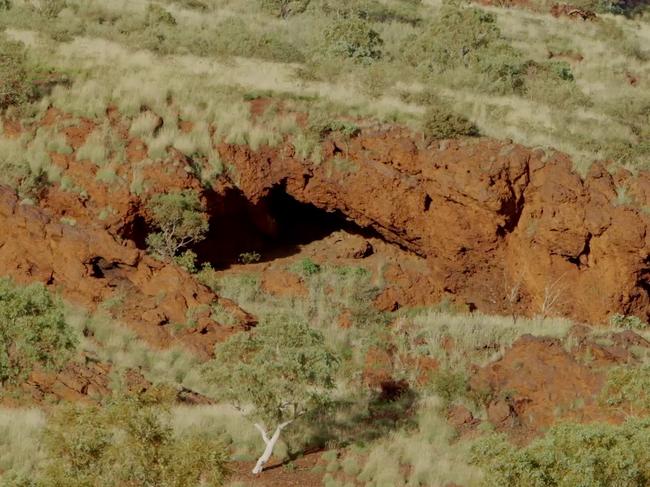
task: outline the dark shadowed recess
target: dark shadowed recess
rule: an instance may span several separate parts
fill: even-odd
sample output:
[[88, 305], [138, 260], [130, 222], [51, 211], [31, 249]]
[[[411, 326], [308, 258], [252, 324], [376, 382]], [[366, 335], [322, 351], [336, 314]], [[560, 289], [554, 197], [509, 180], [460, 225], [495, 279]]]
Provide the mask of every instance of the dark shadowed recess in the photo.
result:
[[239, 262], [243, 253], [258, 253], [262, 262], [293, 255], [298, 252], [301, 246], [320, 240], [337, 231], [342, 230], [367, 237], [377, 236], [373, 231], [361, 228], [338, 211], [329, 212], [309, 204], [301, 203], [286, 193], [282, 186], [277, 186], [264, 198], [256, 204], [251, 203], [239, 190], [231, 189], [222, 195], [215, 195], [209, 200], [208, 209], [210, 216], [210, 231], [208, 237], [194, 249], [197, 253], [201, 262], [209, 262], [217, 269], [223, 269]]

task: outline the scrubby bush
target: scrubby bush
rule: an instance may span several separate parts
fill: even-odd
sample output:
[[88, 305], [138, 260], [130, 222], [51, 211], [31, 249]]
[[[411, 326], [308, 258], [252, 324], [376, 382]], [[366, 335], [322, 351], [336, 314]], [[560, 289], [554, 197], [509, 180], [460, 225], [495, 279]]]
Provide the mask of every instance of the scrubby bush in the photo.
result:
[[618, 314], [614, 314], [610, 319], [610, 325], [617, 328], [633, 329], [640, 330], [648, 328], [650, 325], [642, 320], [636, 316], [630, 316]]
[[452, 4], [445, 4], [442, 9], [439, 16], [422, 32], [409, 38], [405, 43], [401, 52], [405, 62], [426, 72], [438, 73], [461, 68], [469, 68], [481, 74], [491, 90], [499, 92], [517, 91], [521, 89], [525, 72], [525, 62], [518, 53], [502, 36], [494, 15], [475, 8], [461, 8]]
[[630, 365], [617, 367], [608, 371], [607, 380], [600, 394], [601, 402], [609, 406], [618, 408], [629, 414], [638, 414], [650, 412], [650, 366], [646, 365], [636, 366]]
[[419, 0], [406, 0], [402, 2], [383, 2], [379, 0], [358, 0], [354, 2], [350, 2], [345, 0], [312, 0], [310, 3], [310, 8], [321, 12], [327, 15], [344, 16], [355, 16], [370, 22], [380, 22], [384, 23], [396, 22], [416, 25], [421, 20], [415, 7], [422, 2]]
[[285, 18], [304, 12], [309, 5], [311, 0], [260, 0], [260, 3], [263, 9], [281, 18]]
[[493, 435], [480, 440], [473, 446], [472, 462], [484, 468], [485, 475], [482, 486], [489, 487], [516, 486], [521, 487], [612, 487], [644, 487], [650, 484], [650, 449], [646, 448], [650, 440], [650, 419], [634, 419], [620, 425], [601, 424], [597, 423], [587, 425], [563, 424], [551, 428], [545, 436], [522, 448], [512, 445], [504, 435]]
[[361, 63], [370, 63], [382, 57], [381, 45], [383, 45], [383, 41], [378, 33], [372, 29], [368, 23], [357, 17], [350, 18], [342, 18], [334, 21], [324, 32], [324, 39], [327, 51], [334, 56], [348, 58]]
[[129, 396], [116, 399], [103, 406], [67, 405], [56, 411], [49, 422], [44, 439], [48, 460], [32, 484], [36, 487], [66, 487], [70, 486], [99, 487], [130, 486], [183, 487], [216, 486], [222, 484], [226, 473], [226, 451], [222, 442], [212, 434], [202, 431], [189, 431], [182, 435], [175, 434], [172, 428], [169, 410], [161, 400], [158, 388], [138, 396]]
[[61, 301], [53, 297], [42, 284], [35, 284], [24, 287], [14, 284], [11, 280], [4, 278], [0, 280], [0, 382], [3, 386], [18, 383], [26, 377], [36, 365], [51, 369], [59, 369], [68, 361], [77, 344], [77, 340], [72, 329], [65, 320]]
[[423, 133], [427, 139], [438, 139], [455, 138], [465, 136], [474, 136], [478, 135], [478, 129], [474, 124], [462, 116], [454, 112], [443, 103], [432, 105], [427, 108], [423, 117], [422, 124], [422, 129]]
[[442, 406], [445, 408], [451, 406], [457, 400], [467, 397], [469, 389], [467, 375], [462, 371], [445, 370], [441, 369], [436, 371], [431, 377], [431, 384], [434, 391], [442, 401]]
[[150, 3], [147, 8], [146, 13], [146, 25], [151, 26], [168, 25], [172, 26], [176, 25], [176, 20], [171, 13], [158, 4], [154, 3]]
[[17, 105], [26, 101], [31, 97], [33, 88], [26, 65], [25, 49], [21, 43], [11, 41], [6, 38], [3, 33], [0, 33], [0, 109], [6, 108], [11, 105]]
[[39, 14], [51, 19], [58, 17], [62, 10], [68, 6], [66, 0], [39, 0], [36, 8]]
[[420, 34], [409, 39], [403, 54], [405, 61], [414, 66], [423, 65], [435, 70], [442, 70], [461, 65], [476, 64], [487, 52], [488, 48], [499, 47], [504, 43], [494, 15], [475, 8], [460, 8], [454, 5], [447, 4], [442, 8], [439, 16]]
[[153, 222], [158, 231], [148, 235], [147, 242], [150, 252], [164, 260], [171, 260], [190, 245], [204, 240], [209, 228], [208, 218], [196, 192], [190, 190], [156, 195], [152, 197], [148, 205], [148, 209], [151, 213]]

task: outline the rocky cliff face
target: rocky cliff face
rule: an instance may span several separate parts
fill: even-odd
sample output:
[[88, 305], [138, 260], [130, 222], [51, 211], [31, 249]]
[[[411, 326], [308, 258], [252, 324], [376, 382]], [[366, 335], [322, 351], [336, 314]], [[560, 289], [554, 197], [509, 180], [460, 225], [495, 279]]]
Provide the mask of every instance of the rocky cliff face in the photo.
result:
[[[42, 282], [62, 293], [64, 297], [93, 309], [105, 300], [118, 298], [117, 314], [145, 340], [156, 347], [166, 347], [176, 340], [186, 344], [204, 356], [210, 355], [214, 342], [229, 333], [212, 320], [210, 306], [218, 297], [176, 266], [163, 264], [147, 256], [131, 243], [120, 244], [103, 228], [90, 225], [79, 226], [62, 223], [45, 210], [19, 203], [13, 189], [0, 186], [0, 220], [2, 224], [0, 235], [0, 267], [3, 275], [9, 275], [19, 282]], [[178, 332], [171, 325], [187, 323], [190, 314], [197, 325]], [[226, 300], [220, 300], [227, 306], [246, 321], [248, 315]]]
[[650, 215], [639, 208], [650, 206], [650, 175], [610, 174], [601, 164], [595, 164], [584, 180], [572, 171], [570, 161], [563, 155], [492, 140], [442, 141], [424, 149], [404, 130], [365, 133], [352, 141], [329, 140], [325, 145], [325, 163], [316, 166], [297, 160], [290, 146], [281, 151], [253, 152], [241, 146], [223, 146], [220, 151], [236, 168], [238, 186], [253, 205], [263, 200], [274, 187], [281, 186], [291, 197], [329, 212], [338, 211], [362, 227], [372, 229], [388, 241], [426, 257], [441, 295], [449, 294], [486, 312], [547, 313], [563, 314], [582, 321], [601, 322], [614, 313], [635, 314], [647, 320], [650, 316]]
[[[142, 336], [163, 347], [178, 338], [167, 325], [187, 322], [190, 313], [198, 325], [182, 332], [182, 340], [195, 345], [205, 355], [225, 331], [210, 319], [209, 306], [216, 296], [179, 268], [150, 259], [143, 251], [148, 219], [143, 204], [148, 194], [189, 187], [202, 192], [215, 226], [199, 252], [221, 251], [228, 246], [236, 254], [249, 236], [242, 234], [244, 226], [277, 238], [277, 217], [300, 220], [306, 216], [283, 209], [283, 215], [273, 215], [268, 200], [278, 192], [323, 214], [334, 213], [389, 243], [425, 258], [426, 271], [400, 275], [402, 290], [398, 294], [389, 289], [380, 299], [380, 306], [389, 310], [401, 305], [425, 304], [446, 297], [488, 313], [567, 315], [582, 322], [605, 322], [613, 313], [632, 314], [650, 320], [650, 174], [632, 175], [623, 171], [612, 175], [598, 162], [584, 179], [574, 173], [566, 156], [488, 139], [437, 141], [427, 147], [416, 135], [400, 128], [368, 130], [348, 141], [333, 135], [323, 143], [324, 163], [316, 164], [298, 158], [291, 144], [253, 151], [247, 146], [220, 144], [221, 159], [232, 165], [233, 184], [221, 178], [208, 190], [183, 168], [190, 162], [174, 152], [171, 163], [162, 161], [146, 165], [147, 192], [139, 198], [129, 193], [128, 186], [112, 188], [90, 176], [72, 156], [59, 156], [53, 161], [87, 192], [84, 197], [53, 187], [36, 208], [19, 204], [11, 188], [0, 188], [0, 269], [21, 281], [41, 281], [61, 290], [64, 296], [94, 306], [119, 294], [125, 298], [120, 309], [125, 320]], [[131, 165], [142, 159], [131, 154], [119, 170], [122, 178], [128, 181]], [[239, 317], [243, 327], [252, 319], [227, 300], [220, 300]], [[103, 223], [96, 217], [109, 203], [113, 211]], [[77, 225], [61, 223], [62, 217], [72, 216]], [[294, 230], [302, 227], [309, 222], [293, 221]], [[129, 146], [142, 146], [141, 141], [129, 140]], [[80, 145], [83, 134], [71, 142]]]

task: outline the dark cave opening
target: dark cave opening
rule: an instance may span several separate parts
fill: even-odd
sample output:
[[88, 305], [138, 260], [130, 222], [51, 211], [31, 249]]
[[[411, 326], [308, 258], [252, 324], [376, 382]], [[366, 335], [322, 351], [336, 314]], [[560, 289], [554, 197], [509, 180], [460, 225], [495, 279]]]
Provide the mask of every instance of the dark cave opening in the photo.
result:
[[[263, 262], [289, 256], [299, 252], [301, 246], [320, 240], [337, 231], [341, 230], [367, 238], [379, 236], [375, 231], [362, 228], [339, 211], [328, 211], [307, 203], [300, 202], [287, 193], [284, 186], [280, 185], [272, 189], [269, 194], [257, 203], [252, 203], [238, 188], [230, 188], [221, 193], [207, 192], [207, 211], [210, 216], [209, 225], [209, 233], [205, 239], [191, 248], [198, 255], [198, 264], [209, 263], [215, 269], [225, 269], [241, 261], [242, 254], [259, 254], [259, 261]], [[132, 241], [138, 249], [147, 250], [146, 237], [152, 231], [150, 224], [142, 214], [136, 214], [121, 228], [120, 237]]]
[[216, 269], [223, 269], [240, 262], [242, 254], [259, 253], [259, 261], [263, 262], [289, 256], [299, 252], [301, 246], [320, 240], [337, 231], [341, 230], [368, 238], [378, 236], [373, 230], [364, 229], [348, 219], [339, 211], [327, 211], [308, 203], [301, 203], [288, 194], [283, 186], [277, 186], [264, 198], [256, 204], [251, 203], [239, 190], [232, 189], [223, 194], [216, 195], [209, 200], [208, 209], [210, 216], [210, 231], [206, 239], [194, 248], [199, 257], [199, 262], [208, 262]]

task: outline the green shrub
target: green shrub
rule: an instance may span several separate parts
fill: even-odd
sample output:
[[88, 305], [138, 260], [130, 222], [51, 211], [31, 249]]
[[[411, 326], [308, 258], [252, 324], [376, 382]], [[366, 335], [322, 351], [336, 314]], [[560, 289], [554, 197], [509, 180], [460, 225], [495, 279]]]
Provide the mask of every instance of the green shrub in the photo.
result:
[[261, 258], [261, 256], [259, 253], [255, 251], [250, 251], [252, 252], [244, 252], [239, 255], [238, 259], [240, 263], [245, 264], [250, 264], [259, 262]]
[[4, 386], [8, 384], [15, 384], [26, 378], [33, 368], [37, 365], [50, 369], [59, 369], [69, 360], [76, 347], [77, 341], [72, 329], [65, 320], [61, 301], [53, 297], [42, 284], [34, 284], [24, 287], [16, 285], [9, 279], [4, 278], [0, 280], [0, 383]]
[[327, 51], [332, 55], [339, 57], [349, 58], [357, 62], [364, 63], [370, 63], [381, 58], [382, 54], [381, 48], [383, 41], [378, 33], [372, 29], [368, 23], [357, 17], [343, 18], [334, 21], [324, 32], [324, 39]]
[[150, 3], [147, 8], [146, 13], [146, 25], [151, 26], [168, 25], [172, 26], [176, 25], [176, 20], [171, 13], [170, 13], [158, 4], [154, 3]]
[[445, 4], [437, 18], [422, 32], [407, 39], [401, 51], [403, 61], [412, 66], [417, 67], [425, 73], [439, 74], [448, 71], [468, 68], [481, 75], [480, 81], [488, 91], [505, 93], [520, 91], [524, 84], [524, 76], [526, 72], [526, 63], [519, 54], [502, 36], [494, 15], [475, 8], [461, 8], [452, 4]]
[[186, 250], [174, 258], [174, 262], [178, 265], [183, 268], [190, 273], [196, 273], [198, 269], [196, 265], [197, 258], [197, 254], [191, 250]]
[[67, 405], [54, 413], [46, 429], [44, 441], [49, 459], [36, 477], [35, 485], [39, 487], [64, 487], [73, 486], [106, 487], [116, 486], [197, 487], [205, 485], [222, 485], [226, 472], [226, 451], [222, 442], [206, 432], [190, 431], [182, 435], [174, 434], [168, 409], [150, 392], [140, 396], [119, 398], [104, 406]]
[[469, 388], [467, 376], [463, 371], [455, 372], [451, 370], [447, 370], [439, 369], [431, 376], [431, 384], [435, 392], [442, 400], [443, 407], [449, 407], [456, 401], [467, 396]]
[[472, 462], [484, 468], [485, 475], [482, 485], [488, 487], [516, 486], [523, 487], [644, 487], [650, 484], [650, 451], [647, 447], [650, 441], [650, 419], [633, 419], [621, 425], [600, 424], [596, 423], [587, 425], [563, 424], [551, 428], [545, 436], [522, 448], [510, 444], [504, 435], [492, 435], [478, 441], [472, 448]]
[[614, 314], [610, 319], [610, 325], [617, 328], [622, 328], [635, 330], [640, 330], [647, 329], [650, 325], [642, 320], [636, 316], [631, 316], [618, 314]]
[[637, 366], [629, 365], [614, 368], [608, 371], [606, 383], [601, 392], [600, 397], [601, 401], [609, 406], [619, 408], [629, 414], [638, 414], [650, 412], [650, 365], [645, 365]]
[[358, 0], [354, 2], [349, 2], [345, 0], [312, 0], [310, 5], [311, 9], [329, 16], [336, 16], [357, 17], [369, 22], [388, 23], [395, 22], [409, 24], [414, 26], [418, 24], [421, 20], [416, 7], [422, 1], [418, 0], [406, 0], [399, 2], [384, 2], [380, 0]]
[[442, 104], [429, 106], [426, 110], [422, 122], [422, 129], [424, 136], [428, 139], [438, 139], [455, 138], [465, 136], [474, 136], [478, 135], [478, 129], [474, 124], [462, 116], [452, 111], [446, 107], [444, 103], [440, 103]]
[[441, 9], [440, 14], [422, 33], [409, 39], [403, 52], [404, 60], [414, 66], [424, 65], [433, 70], [442, 70], [463, 65], [475, 65], [483, 58], [488, 48], [504, 44], [494, 15], [475, 8], [462, 8], [448, 4]]
[[317, 274], [321, 271], [321, 266], [316, 263], [310, 258], [304, 258], [296, 263], [291, 269], [299, 274], [304, 277], [308, 277]]
[[11, 41], [6, 38], [3, 33], [0, 33], [0, 110], [6, 108], [11, 105], [18, 105], [28, 100], [33, 95], [33, 85], [30, 80], [30, 76], [26, 66], [26, 51], [21, 43]]
[[260, 3], [263, 9], [278, 17], [285, 18], [304, 12], [308, 6], [311, 0], [260, 0]]
[[7, 10], [11, 9], [13, 5], [11, 0], [0, 0], [0, 11]]
[[163, 260], [171, 260], [181, 251], [185, 249], [190, 245], [204, 239], [209, 229], [208, 218], [196, 192], [190, 190], [156, 195], [148, 203], [148, 209], [152, 215], [153, 225], [159, 230], [148, 235], [147, 242], [150, 252]]

